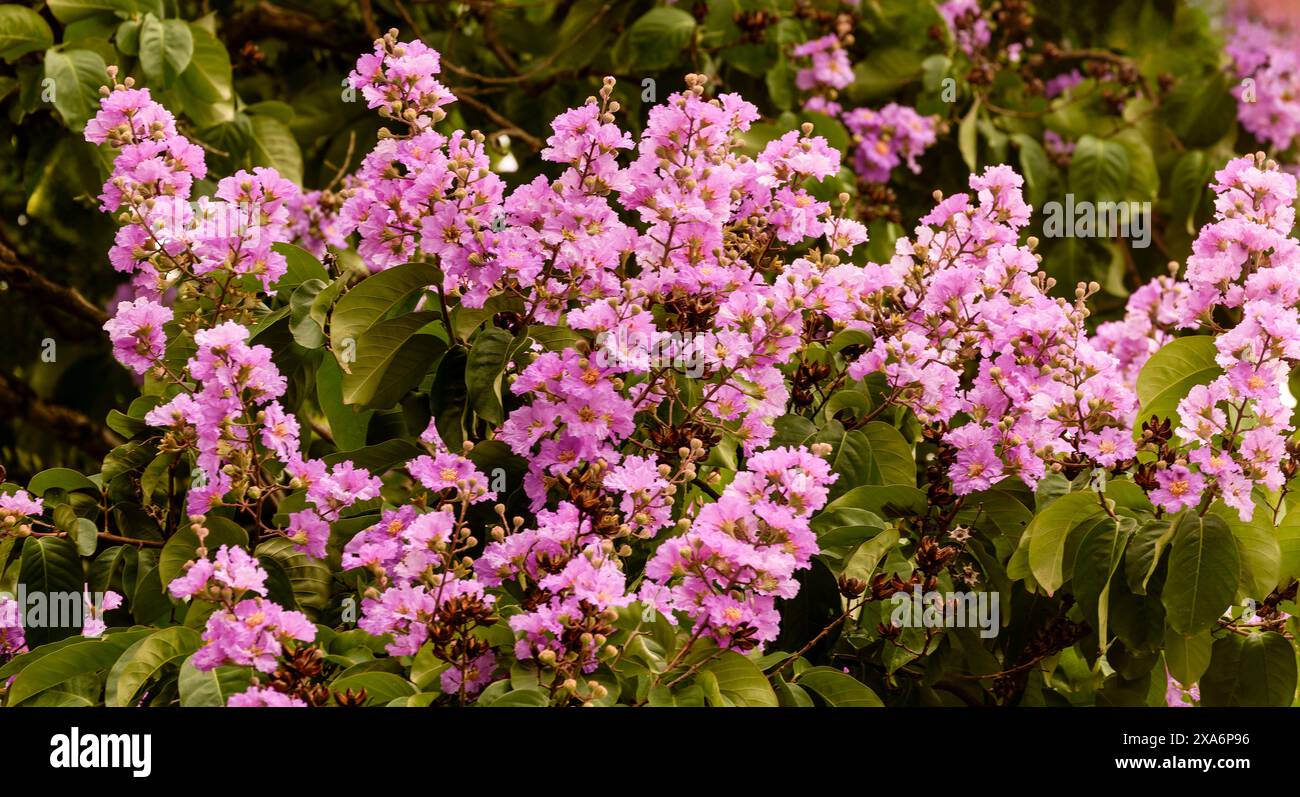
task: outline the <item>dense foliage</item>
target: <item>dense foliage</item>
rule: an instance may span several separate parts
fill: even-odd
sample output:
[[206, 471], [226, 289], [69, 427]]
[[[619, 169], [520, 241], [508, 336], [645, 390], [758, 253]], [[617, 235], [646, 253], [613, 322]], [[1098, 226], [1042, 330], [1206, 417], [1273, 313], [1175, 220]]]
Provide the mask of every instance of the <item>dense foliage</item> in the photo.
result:
[[[1291, 705], [1296, 699], [1295, 610], [1300, 544], [1291, 487], [1300, 468], [1291, 377], [1300, 357], [1300, 250], [1294, 232], [1295, 38], [1279, 21], [1181, 3], [737, 0], [727, 2], [363, 3], [310, 12], [265, 3], [191, 4], [141, 0], [56, 0], [39, 7], [0, 4], [0, 93], [7, 113], [0, 256], [9, 340], [0, 374], [0, 458], [0, 690], [5, 705]], [[69, 595], [75, 623], [53, 611]]]

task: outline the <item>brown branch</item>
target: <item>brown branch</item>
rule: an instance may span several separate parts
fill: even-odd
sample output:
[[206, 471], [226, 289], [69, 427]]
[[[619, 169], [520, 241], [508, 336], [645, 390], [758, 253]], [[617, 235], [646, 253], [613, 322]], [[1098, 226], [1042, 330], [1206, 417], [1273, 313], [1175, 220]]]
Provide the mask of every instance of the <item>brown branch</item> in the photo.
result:
[[123, 442], [112, 431], [75, 410], [48, 402], [40, 397], [27, 385], [0, 372], [0, 415], [26, 422], [34, 427], [51, 433], [76, 446], [89, 454], [101, 457]]
[[460, 94], [457, 99], [481, 112], [502, 128], [497, 133], [503, 133], [520, 139], [534, 152], [540, 151], [544, 144], [540, 139], [524, 130], [516, 124], [484, 103], [468, 95]]
[[357, 31], [337, 28], [329, 22], [317, 16], [280, 7], [264, 0], [253, 7], [232, 17], [225, 27], [226, 37], [237, 46], [246, 41], [270, 37], [279, 37], [326, 49], [350, 53], [363, 48], [379, 36], [377, 31], [367, 39]]
[[21, 262], [16, 253], [5, 244], [0, 242], [0, 279], [6, 282], [10, 288], [21, 291], [78, 319], [96, 327], [101, 327], [108, 319], [108, 314], [88, 300], [74, 288], [62, 286], [48, 279], [31, 267]]
[[375, 20], [371, 0], [361, 0], [360, 5], [362, 20], [368, 36], [373, 40], [382, 38]]
[[443, 54], [442, 65], [455, 74], [484, 83], [497, 84], [524, 83], [532, 79], [548, 68], [562, 55], [570, 51], [575, 44], [594, 28], [613, 6], [606, 2], [570, 40], [559, 45], [548, 55], [535, 64], [526, 72], [509, 76], [491, 76], [477, 73], [453, 63]]

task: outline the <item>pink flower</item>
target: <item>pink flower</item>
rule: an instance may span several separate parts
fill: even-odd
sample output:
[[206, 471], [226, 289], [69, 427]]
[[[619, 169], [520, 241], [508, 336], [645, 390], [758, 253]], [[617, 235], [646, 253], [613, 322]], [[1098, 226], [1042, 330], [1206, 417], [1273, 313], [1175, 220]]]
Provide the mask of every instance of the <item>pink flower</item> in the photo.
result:
[[145, 297], [132, 302], [121, 302], [114, 317], [105, 323], [104, 328], [109, 334], [114, 347], [114, 354], [119, 361], [138, 374], [143, 374], [163, 357], [167, 341], [163, 326], [173, 318], [172, 310]]
[[39, 498], [34, 498], [24, 490], [18, 490], [12, 493], [0, 493], [0, 518], [4, 517], [39, 516], [43, 511], [43, 501]]
[[1205, 483], [1201, 475], [1180, 464], [1156, 472], [1158, 488], [1150, 493], [1150, 497], [1154, 503], [1167, 511], [1172, 512], [1195, 507], [1199, 504]]
[[253, 686], [243, 692], [232, 694], [227, 701], [227, 706], [240, 708], [257, 707], [297, 707], [304, 708], [308, 705], [299, 698], [284, 693], [269, 687], [261, 687]]

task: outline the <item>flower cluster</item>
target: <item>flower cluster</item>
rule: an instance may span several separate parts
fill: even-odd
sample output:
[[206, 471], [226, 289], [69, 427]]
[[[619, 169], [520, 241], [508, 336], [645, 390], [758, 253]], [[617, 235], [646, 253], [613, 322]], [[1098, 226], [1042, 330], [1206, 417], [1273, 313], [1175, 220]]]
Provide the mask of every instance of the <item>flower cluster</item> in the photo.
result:
[[969, 56], [973, 56], [987, 48], [992, 38], [992, 32], [980, 9], [978, 0], [948, 0], [937, 7], [943, 17], [959, 49]]
[[1296, 91], [1297, 78], [1300, 74], [1300, 64], [1296, 52], [1297, 37], [1294, 32], [1285, 28], [1241, 17], [1235, 20], [1226, 49], [1239, 82], [1231, 91], [1238, 100], [1238, 120], [1255, 138], [1280, 150], [1288, 149], [1300, 133], [1300, 100]]
[[89, 638], [99, 638], [107, 628], [103, 618], [104, 613], [119, 608], [122, 604], [123, 598], [119, 593], [110, 590], [102, 594], [99, 605], [94, 604], [88, 586], [83, 591], [83, 621], [82, 636]]
[[6, 595], [0, 595], [0, 663], [6, 663], [15, 656], [26, 651], [26, 641], [22, 619], [22, 606], [14, 599]]
[[887, 182], [893, 169], [905, 161], [912, 173], [920, 173], [920, 166], [915, 159], [936, 142], [936, 117], [922, 116], [910, 107], [890, 103], [878, 110], [857, 108], [843, 115], [843, 121], [857, 143], [855, 167], [861, 177], [872, 182]]
[[1135, 455], [1130, 433], [1137, 400], [1113, 356], [1087, 335], [1085, 300], [1097, 287], [1079, 288], [1074, 304], [1049, 295], [1053, 282], [1039, 271], [1033, 244], [1017, 243], [1030, 214], [1021, 194], [1022, 178], [1007, 166], [995, 166], [969, 179], [973, 193], [943, 198], [917, 229], [914, 240], [900, 239], [890, 263], [836, 272], [843, 285], [842, 297], [827, 308], [829, 318], [875, 336], [869, 350], [849, 367], [855, 379], [882, 370], [892, 391], [888, 399], [909, 406], [924, 422], [949, 424], [942, 440], [956, 450], [949, 473], [958, 495], [985, 489], [1014, 474], [1032, 488], [1051, 469], [1075, 472], [1091, 464], [1109, 468]]
[[854, 81], [853, 66], [839, 36], [829, 34], [798, 45], [792, 50], [794, 58], [809, 59], [809, 65], [800, 69], [796, 75], [796, 87], [801, 91], [815, 93], [805, 104], [806, 109], [825, 113], [829, 115], [838, 115], [843, 107], [835, 101], [836, 91], [846, 87]]
[[1127, 385], [1135, 387], [1138, 374], [1150, 356], [1174, 338], [1174, 331], [1178, 326], [1178, 314], [1187, 296], [1187, 285], [1170, 275], [1156, 278], [1132, 293], [1126, 302], [1124, 319], [1098, 324], [1093, 340], [1096, 345], [1116, 358]]
[[686, 534], [666, 540], [646, 565], [646, 580], [638, 594], [643, 601], [669, 616], [678, 611], [691, 618], [694, 633], [706, 635], [722, 647], [746, 650], [777, 638], [779, 620], [774, 599], [793, 597], [799, 589], [793, 573], [809, 566], [812, 555], [819, 550], [808, 520], [826, 503], [829, 485], [837, 479], [824, 459], [805, 450], [780, 447], [753, 455], [716, 502], [703, 506]]
[[18, 490], [12, 493], [0, 493], [0, 523], [7, 527], [15, 524], [24, 517], [37, 517], [44, 511], [43, 501], [39, 498], [33, 498], [26, 490]]
[[837, 91], [853, 82], [853, 68], [843, 41], [833, 33], [796, 46], [792, 52], [795, 58], [811, 58], [811, 65], [800, 70], [796, 79], [797, 88], [806, 93], [805, 110], [823, 113], [839, 119], [851, 135], [855, 145], [854, 167], [859, 178], [874, 183], [887, 183], [895, 167], [905, 162], [913, 174], [921, 171], [916, 159], [937, 141], [938, 117], [919, 114], [914, 108], [891, 102], [879, 110], [862, 107], [846, 110], [837, 100]]
[[1300, 246], [1290, 234], [1295, 222], [1296, 179], [1261, 154], [1232, 160], [1215, 174], [1215, 220], [1199, 231], [1185, 269], [1186, 292], [1176, 306], [1178, 321], [1184, 326], [1203, 326], [1215, 333], [1216, 362], [1223, 372], [1207, 384], [1194, 386], [1178, 405], [1179, 427], [1174, 431], [1183, 445], [1176, 460], [1159, 469], [1153, 501], [1171, 511], [1199, 504], [1207, 486], [1248, 521], [1256, 508], [1251, 494], [1256, 486], [1276, 492], [1286, 481], [1281, 466], [1286, 457], [1293, 404], [1287, 385], [1291, 370], [1300, 359], [1300, 277]]
[[213, 561], [208, 559], [202, 541], [206, 536], [206, 530], [200, 527], [197, 533], [200, 539], [199, 558], [187, 563], [185, 573], [167, 585], [171, 596], [181, 599], [194, 598], [217, 604], [217, 609], [208, 617], [202, 639], [204, 644], [192, 657], [193, 666], [201, 670], [210, 670], [225, 664], [250, 666], [262, 673], [274, 673], [287, 643], [314, 641], [317, 628], [300, 612], [288, 610], [266, 599], [266, 572], [254, 557], [241, 548], [220, 546]]
[[[284, 256], [272, 250], [273, 242], [288, 239], [289, 210], [286, 203], [300, 195], [300, 189], [271, 169], [259, 167], [220, 179], [213, 196], [190, 201], [195, 183], [207, 175], [203, 151], [177, 132], [173, 115], [151, 98], [148, 89], [134, 89], [129, 78], [113, 87], [86, 128], [86, 140], [118, 148], [113, 171], [99, 198], [103, 211], [118, 213], [123, 222], [108, 257], [118, 271], [132, 274], [137, 293], [155, 300], [183, 282], [214, 286], [240, 275], [254, 275], [267, 291], [287, 269]], [[135, 320], [127, 317], [110, 330], [115, 336], [128, 333]]]
[[361, 91], [369, 108], [378, 110], [386, 117], [405, 122], [416, 128], [426, 128], [446, 117], [441, 108], [454, 100], [450, 92], [435, 77], [441, 70], [441, 60], [438, 52], [419, 41], [399, 42], [393, 30], [387, 35], [375, 41], [374, 51], [359, 58], [355, 70], [347, 77], [352, 87]]

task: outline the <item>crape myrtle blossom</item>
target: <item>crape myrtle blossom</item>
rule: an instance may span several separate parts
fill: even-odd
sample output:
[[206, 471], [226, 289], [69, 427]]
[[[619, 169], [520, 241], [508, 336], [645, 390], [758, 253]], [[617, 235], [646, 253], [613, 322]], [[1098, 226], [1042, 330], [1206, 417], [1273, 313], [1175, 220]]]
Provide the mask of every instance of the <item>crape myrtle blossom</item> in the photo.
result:
[[114, 348], [114, 354], [118, 361], [138, 374], [143, 374], [158, 363], [165, 353], [166, 341], [164, 325], [173, 319], [172, 309], [146, 297], [142, 297], [132, 302], [120, 302], [115, 316], [105, 323], [104, 329], [108, 332]]
[[1053, 282], [1039, 271], [1034, 239], [1023, 245], [1017, 242], [1030, 214], [1021, 194], [1022, 178], [1007, 166], [995, 166], [970, 177], [971, 193], [942, 198], [909, 239], [899, 239], [890, 263], [834, 273], [844, 288], [826, 312], [832, 320], [875, 336], [869, 350], [850, 365], [849, 375], [857, 379], [882, 370], [891, 391], [889, 400], [911, 408], [923, 422], [950, 424], [942, 439], [956, 451], [949, 473], [958, 495], [986, 489], [1013, 475], [1032, 488], [1051, 470], [1093, 464], [1108, 468], [1132, 457], [1136, 449], [1129, 435], [1137, 399], [1116, 358], [1090, 338], [1086, 330], [1086, 299], [1097, 287], [1080, 287], [1073, 303], [1048, 295]]
[[[1205, 327], [1215, 334], [1215, 364], [1223, 371], [1207, 384], [1193, 387], [1178, 404], [1177, 462], [1155, 474], [1159, 489], [1151, 495], [1156, 504], [1170, 511], [1200, 505], [1207, 491], [1238, 511], [1243, 520], [1250, 520], [1255, 512], [1254, 488], [1277, 492], [1286, 481], [1281, 465], [1289, 457], [1288, 438], [1293, 430], [1290, 421], [1294, 404], [1287, 386], [1290, 373], [1300, 359], [1300, 246], [1290, 234], [1295, 222], [1296, 179], [1261, 154], [1234, 159], [1215, 174], [1215, 220], [1200, 229], [1186, 264], [1184, 288], [1175, 304], [1177, 321], [1184, 327]], [[1225, 310], [1238, 320], [1228, 328], [1219, 322]]]
[[[216, 604], [216, 609], [207, 619], [202, 636], [203, 644], [190, 659], [195, 668], [205, 671], [227, 664], [253, 667], [256, 671], [267, 674], [275, 672], [287, 645], [313, 642], [318, 630], [302, 612], [288, 610], [265, 598], [267, 573], [255, 557], [238, 547], [221, 546], [211, 560], [204, 542], [209, 532], [197, 520], [193, 525], [199, 541], [198, 558], [186, 563], [185, 572], [167, 585], [169, 593], [176, 598], [201, 600]], [[245, 705], [233, 697], [230, 705]]]
[[1279, 150], [1287, 150], [1300, 134], [1300, 98], [1296, 90], [1297, 76], [1300, 72], [1300, 60], [1297, 56], [1297, 45], [1300, 39], [1293, 29], [1249, 19], [1242, 13], [1235, 13], [1230, 21], [1231, 29], [1226, 47], [1238, 80], [1231, 90], [1238, 101], [1237, 116], [1240, 124], [1257, 139]]
[[801, 63], [807, 64], [798, 70], [795, 77], [795, 85], [801, 91], [813, 94], [805, 102], [804, 109], [834, 116], [841, 114], [842, 107], [836, 100], [838, 90], [849, 86], [854, 80], [853, 66], [840, 38], [833, 33], [807, 41], [793, 48], [791, 55]]
[[[136, 237], [117, 262], [142, 280], [108, 326], [119, 360], [147, 378], [149, 439], [195, 474], [186, 504], [199, 555], [167, 587], [172, 598], [213, 603], [194, 667], [235, 664], [273, 675], [318, 641], [312, 616], [275, 604], [276, 587], [252, 549], [275, 536], [341, 572], [338, 582], [360, 599], [359, 631], [387, 655], [431, 661], [444, 702], [497, 695], [520, 663], [550, 680], [556, 700], [599, 700], [598, 669], [621, 654], [613, 645], [638, 617], [742, 653], [779, 638], [778, 599], [791, 599], [819, 546], [811, 525], [836, 480], [825, 445], [789, 445], [783, 416], [812, 418], [841, 384], [873, 392], [865, 423], [887, 408], [920, 421], [961, 497], [1016, 479], [1032, 489], [1049, 474], [1134, 468], [1137, 371], [1182, 325], [1212, 328], [1222, 377], [1189, 392], [1175, 432], [1183, 448], [1150, 478], [1151, 499], [1168, 512], [1202, 506], [1207, 493], [1244, 506], [1255, 486], [1278, 489], [1287, 421], [1279, 387], [1300, 355], [1290, 184], [1260, 162], [1219, 172], [1217, 220], [1196, 243], [1185, 281], [1164, 278], [1133, 294], [1123, 318], [1089, 335], [1088, 284], [1062, 299], [1039, 267], [1020, 175], [1001, 165], [971, 176], [967, 193], [936, 197], [934, 207], [883, 263], [860, 263], [867, 230], [847, 215], [848, 196], [829, 200], [812, 185], [841, 172], [841, 155], [808, 124], [748, 151], [741, 140], [760, 114], [738, 94], [707, 95], [702, 75], [649, 111], [639, 137], [620, 129], [612, 79], [589, 102], [555, 116], [542, 156], [554, 171], [512, 188], [492, 172], [482, 136], [438, 125], [452, 96], [438, 81], [438, 53], [390, 34], [360, 61], [350, 81], [372, 107], [394, 122], [336, 195], [294, 193], [269, 169], [217, 180], [215, 195], [189, 203], [196, 176], [183, 157], [159, 156], [165, 171], [138, 168], [131, 154], [107, 199]], [[425, 427], [422, 452], [371, 472], [361, 454], [328, 454], [338, 436], [331, 411], [285, 367], [259, 323], [287, 298], [266, 299], [277, 275], [274, 244], [297, 237], [320, 252], [355, 240], [366, 268], [378, 272], [415, 260], [437, 264], [441, 277], [419, 300], [482, 313], [479, 326], [443, 322], [448, 346], [471, 350], [494, 335], [520, 342], [503, 357], [500, 417]], [[857, 133], [879, 157], [858, 163], [882, 180], [933, 142], [934, 122], [896, 105], [858, 115]], [[125, 84], [111, 91], [92, 134], [121, 147], [178, 136], [169, 114]], [[254, 210], [261, 240], [247, 228], [201, 233], [214, 206]], [[248, 529], [250, 545], [205, 550], [205, 527], [219, 516]], [[258, 680], [231, 705], [297, 705], [304, 701]], [[11, 527], [43, 508], [26, 494], [0, 497], [0, 514]], [[517, 462], [523, 478], [503, 488], [475, 447]], [[814, 364], [833, 370], [826, 386], [795, 390], [796, 374]], [[829, 75], [843, 52], [807, 51]], [[425, 423], [416, 406], [385, 423]]]
[[0, 594], [0, 663], [5, 663], [15, 656], [26, 651], [26, 643], [22, 620], [23, 607], [13, 598], [7, 595]]
[[220, 179], [213, 196], [190, 201], [194, 184], [206, 176], [203, 151], [177, 132], [174, 118], [143, 89], [132, 88], [131, 78], [113, 87], [86, 128], [86, 140], [118, 148], [113, 171], [100, 197], [101, 208], [124, 219], [109, 257], [116, 270], [131, 274], [138, 294], [156, 299], [171, 286], [208, 274], [228, 278], [245, 274], [257, 277], [266, 291], [286, 270], [285, 256], [272, 250], [273, 242], [288, 239], [289, 210], [285, 202], [297, 198], [302, 191], [271, 168], [258, 167]]
[[280, 708], [291, 707], [306, 707], [306, 703], [299, 698], [281, 692], [269, 687], [251, 686], [245, 691], [240, 693], [232, 694], [227, 701], [227, 706], [244, 708], [259, 707], [275, 707]]
[[1171, 675], [1167, 673], [1167, 686], [1165, 699], [1167, 707], [1195, 707], [1201, 699], [1199, 685], [1194, 683], [1185, 687]]
[[115, 610], [121, 606], [123, 599], [121, 594], [111, 590], [102, 593], [99, 605], [94, 604], [87, 584], [83, 590], [83, 619], [82, 636], [88, 638], [99, 638], [107, 628], [102, 618], [105, 612]]
[[843, 114], [843, 122], [858, 144], [855, 153], [855, 168], [859, 175], [869, 181], [884, 183], [888, 181], [894, 168], [904, 163], [912, 173], [919, 174], [921, 170], [917, 158], [937, 140], [937, 117], [920, 115], [912, 108], [894, 103], [889, 103], [880, 109], [856, 108]]
[[978, 0], [949, 0], [938, 5], [938, 10], [943, 17], [959, 49], [970, 57], [988, 47], [992, 37], [992, 33], [988, 23], [981, 11]]
[[1174, 331], [1178, 326], [1178, 312], [1187, 294], [1187, 285], [1171, 275], [1158, 277], [1132, 293], [1128, 298], [1123, 319], [1099, 324], [1093, 340], [1095, 344], [1116, 358], [1128, 386], [1135, 387], [1138, 374], [1149, 357], [1174, 338]]
[[7, 527], [12, 525], [24, 517], [39, 517], [45, 508], [42, 499], [32, 497], [26, 490], [18, 490], [11, 493], [0, 493], [0, 523]]
[[830, 34], [796, 46], [791, 53], [796, 59], [811, 59], [811, 66], [798, 70], [795, 87], [808, 95], [804, 102], [804, 110], [826, 114], [841, 120], [855, 143], [854, 168], [858, 178], [877, 183], [888, 183], [893, 169], [904, 162], [912, 173], [920, 173], [919, 156], [937, 141], [939, 118], [920, 114], [913, 108], [892, 102], [879, 109], [859, 107], [847, 111], [836, 101], [837, 91], [854, 82], [853, 68], [843, 44], [851, 42], [851, 37], [842, 42], [836, 35]]
[[793, 597], [799, 589], [793, 573], [809, 566], [812, 555], [818, 551], [816, 538], [807, 521], [826, 503], [829, 485], [837, 479], [824, 459], [805, 450], [782, 447], [754, 454], [716, 502], [704, 506], [683, 536], [666, 539], [646, 565], [646, 578], [638, 597], [670, 617], [678, 611], [690, 618], [694, 632], [708, 636], [720, 646], [744, 651], [777, 638], [779, 619], [774, 599]]

